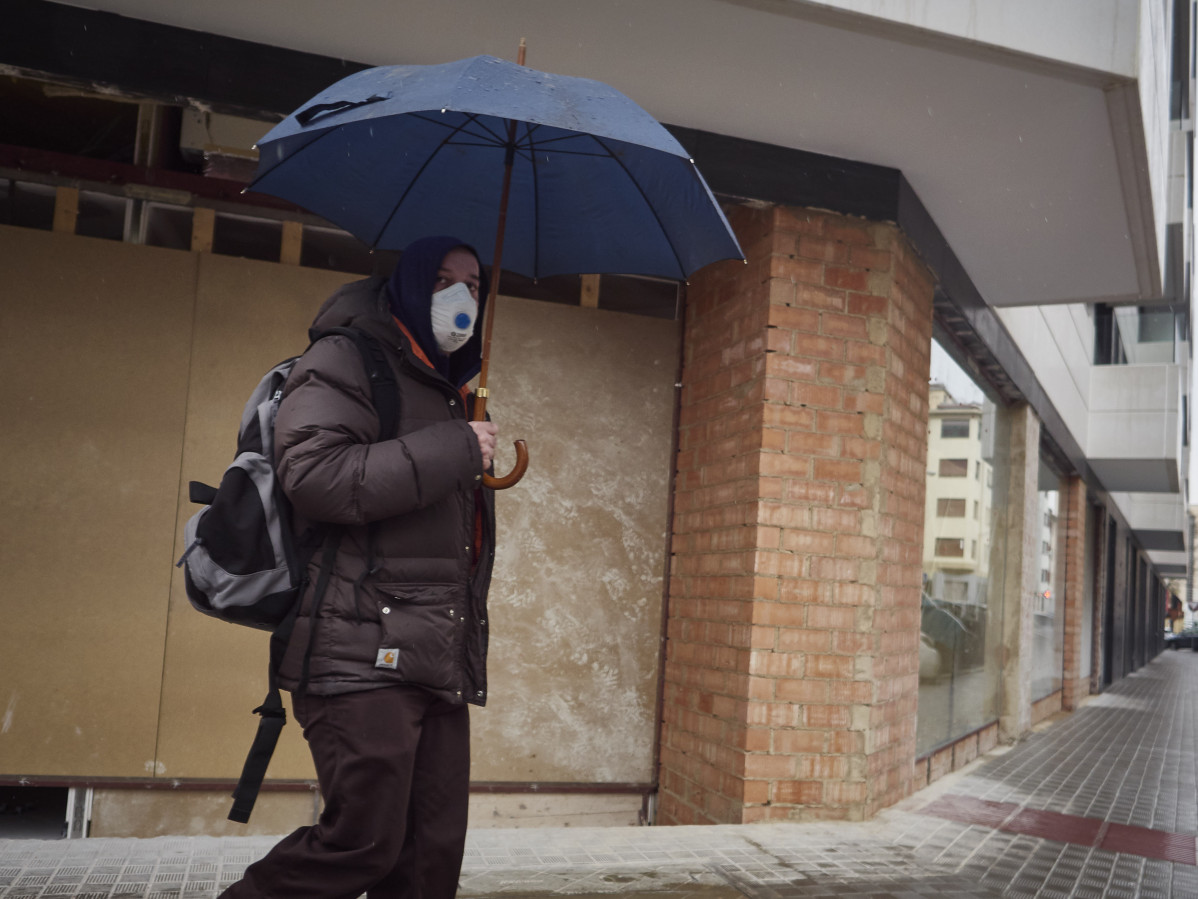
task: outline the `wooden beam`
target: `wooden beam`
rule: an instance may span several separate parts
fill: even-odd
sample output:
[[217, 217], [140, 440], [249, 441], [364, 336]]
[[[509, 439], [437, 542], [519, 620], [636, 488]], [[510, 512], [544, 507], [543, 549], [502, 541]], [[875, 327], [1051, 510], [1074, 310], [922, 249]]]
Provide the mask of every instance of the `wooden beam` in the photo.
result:
[[282, 242], [279, 263], [290, 265], [299, 265], [301, 259], [303, 228], [302, 223], [295, 221], [283, 221], [282, 226]]
[[191, 245], [191, 252], [211, 252], [213, 247], [213, 240], [215, 221], [215, 210], [205, 207], [194, 207], [193, 214]]
[[599, 302], [600, 274], [584, 274], [580, 276], [581, 280], [580, 305], [589, 308], [598, 308]]
[[75, 188], [60, 186], [56, 188], [52, 231], [71, 234], [75, 233], [79, 201], [79, 190]]

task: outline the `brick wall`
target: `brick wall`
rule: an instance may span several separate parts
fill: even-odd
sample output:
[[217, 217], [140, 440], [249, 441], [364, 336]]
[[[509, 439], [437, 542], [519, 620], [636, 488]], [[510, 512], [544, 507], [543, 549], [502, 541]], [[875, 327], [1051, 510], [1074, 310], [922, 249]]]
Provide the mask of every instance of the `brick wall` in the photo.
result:
[[993, 722], [915, 761], [915, 771], [914, 790], [918, 791], [950, 773], [961, 769], [992, 750], [998, 745], [999, 729], [997, 722]]
[[704, 270], [689, 288], [673, 536], [659, 818], [664, 823], [720, 823], [807, 817], [863, 818], [909, 794], [913, 783], [928, 366], [931, 336], [932, 280], [895, 227], [807, 209], [736, 209], [730, 217], [749, 264], [727, 263]]

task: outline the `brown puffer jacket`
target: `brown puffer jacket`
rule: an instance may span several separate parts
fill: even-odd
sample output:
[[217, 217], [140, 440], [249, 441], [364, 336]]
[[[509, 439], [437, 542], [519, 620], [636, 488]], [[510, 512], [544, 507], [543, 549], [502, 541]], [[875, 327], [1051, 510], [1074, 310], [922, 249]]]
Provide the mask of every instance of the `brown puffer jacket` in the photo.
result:
[[[295, 509], [297, 535], [316, 522], [331, 525], [341, 534], [331, 578], [314, 620], [311, 614], [312, 597], [323, 554], [318, 548], [309, 565], [309, 586], [278, 677], [281, 688], [295, 691], [301, 676], [303, 657], [312, 635], [308, 691], [324, 696], [403, 683], [419, 685], [452, 702], [486, 703], [487, 595], [493, 562], [494, 532], [493, 492], [481, 486], [482, 456], [459, 391], [417, 357], [388, 312], [383, 279], [369, 279], [344, 286], [326, 302], [314, 321], [314, 330], [353, 326], [382, 341], [399, 386], [399, 437], [379, 442], [379, 425], [365, 368], [351, 339], [335, 335], [317, 341], [295, 366], [285, 387], [276, 422], [275, 449], [279, 482]], [[482, 545], [476, 551], [476, 506], [481, 501]], [[367, 574], [369, 556], [376, 569]]]

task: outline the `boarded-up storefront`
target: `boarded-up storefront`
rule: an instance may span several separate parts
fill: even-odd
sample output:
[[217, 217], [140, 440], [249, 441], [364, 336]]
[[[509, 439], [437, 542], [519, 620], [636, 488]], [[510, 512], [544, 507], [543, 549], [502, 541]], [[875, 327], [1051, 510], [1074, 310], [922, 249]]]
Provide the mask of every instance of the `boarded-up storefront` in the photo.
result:
[[[237, 777], [257, 719], [249, 715], [266, 690], [266, 635], [210, 620], [189, 608], [174, 561], [181, 553], [189, 479], [216, 482], [231, 456], [242, 405], [262, 371], [305, 346], [308, 323], [330, 290], [354, 276], [291, 265], [0, 226], [0, 407], [6, 425], [0, 437], [0, 486], [6, 513], [0, 527], [0, 774], [94, 787], [93, 834], [222, 833], [225, 785]], [[511, 466], [510, 439], [526, 438], [533, 460], [524, 482], [499, 496], [500, 551], [492, 590], [491, 705], [473, 714], [474, 778], [489, 791], [477, 793], [474, 825], [567, 815], [579, 823], [635, 822], [642, 798], [626, 786], [652, 783], [673, 412], [679, 336], [678, 321], [503, 296], [496, 321], [490, 410], [501, 427], [500, 471]], [[253, 826], [273, 833], [310, 820], [317, 805], [308, 784], [264, 793]], [[309, 781], [314, 775], [297, 725], [287, 727], [269, 773], [273, 781]], [[577, 792], [551, 796], [554, 784], [568, 784]], [[626, 789], [604, 797], [603, 784]], [[540, 795], [519, 793], [536, 783]]]

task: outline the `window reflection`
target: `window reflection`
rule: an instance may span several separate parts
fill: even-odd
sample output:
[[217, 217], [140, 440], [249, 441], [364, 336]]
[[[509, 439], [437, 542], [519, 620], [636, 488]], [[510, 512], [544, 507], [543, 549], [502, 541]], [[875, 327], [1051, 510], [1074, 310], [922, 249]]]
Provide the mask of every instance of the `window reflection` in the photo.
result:
[[1060, 689], [1062, 685], [1064, 634], [1064, 604], [1059, 588], [1058, 568], [1063, 554], [1057, 551], [1062, 531], [1060, 499], [1061, 478], [1041, 460], [1038, 478], [1038, 586], [1033, 598], [1032, 700], [1039, 700]]
[[917, 727], [917, 754], [923, 755], [998, 718], [1003, 595], [1002, 586], [1005, 563], [1005, 502], [1002, 496], [1006, 481], [1007, 414], [986, 396], [978, 384], [934, 342], [929, 400], [927, 479], [921, 613], [920, 685]]

